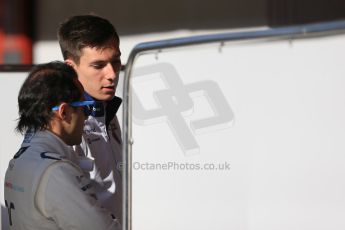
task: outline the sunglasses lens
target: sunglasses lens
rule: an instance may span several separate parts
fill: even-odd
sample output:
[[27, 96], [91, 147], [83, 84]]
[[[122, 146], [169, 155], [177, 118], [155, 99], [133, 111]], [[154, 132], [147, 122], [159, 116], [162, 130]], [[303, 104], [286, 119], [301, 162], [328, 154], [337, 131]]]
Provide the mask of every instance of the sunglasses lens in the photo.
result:
[[88, 105], [84, 106], [83, 107], [83, 108], [85, 116], [90, 116], [92, 112], [92, 108], [93, 110], [92, 106]]
[[[94, 107], [94, 102], [92, 101], [76, 101], [78, 102], [74, 102], [70, 103], [71, 106], [76, 107], [82, 107], [82, 108], [84, 115], [88, 117], [89, 116], [93, 113]], [[56, 107], [53, 107], [53, 111], [55, 108]]]

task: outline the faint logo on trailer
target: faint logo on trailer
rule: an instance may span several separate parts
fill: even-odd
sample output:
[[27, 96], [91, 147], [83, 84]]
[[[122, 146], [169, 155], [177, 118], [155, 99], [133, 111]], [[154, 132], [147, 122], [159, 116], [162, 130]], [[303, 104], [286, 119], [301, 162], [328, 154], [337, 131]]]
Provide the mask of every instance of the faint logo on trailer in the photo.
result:
[[[207, 132], [216, 128], [223, 128], [228, 126], [234, 121], [234, 114], [219, 86], [215, 81], [208, 80], [184, 84], [176, 70], [171, 64], [164, 63], [135, 68], [132, 80], [142, 80], [153, 74], [157, 74], [164, 84], [165, 88], [151, 92], [156, 103], [155, 108], [149, 109], [145, 108], [143, 103], [135, 89], [133, 87], [133, 118], [135, 123], [142, 125], [146, 125], [161, 122], [166, 122], [171, 129], [177, 141], [185, 154], [190, 155], [199, 153], [199, 145], [195, 137], [196, 134]], [[213, 114], [208, 117], [187, 121], [186, 117], [194, 113], [195, 107], [195, 100], [201, 97], [207, 101], [208, 106]]]

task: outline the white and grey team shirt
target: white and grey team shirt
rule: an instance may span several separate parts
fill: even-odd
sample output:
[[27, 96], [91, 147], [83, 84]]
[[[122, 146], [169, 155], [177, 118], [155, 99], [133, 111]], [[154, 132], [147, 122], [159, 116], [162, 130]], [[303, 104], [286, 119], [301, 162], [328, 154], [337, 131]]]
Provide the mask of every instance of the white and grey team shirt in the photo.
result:
[[90, 181], [80, 168], [71, 161], [74, 153], [71, 150], [64, 142], [52, 133], [48, 131], [41, 131], [34, 134], [27, 134], [20, 149], [10, 162], [6, 173], [4, 193], [9, 219], [10, 229], [22, 230], [21, 229], [34, 230], [45, 229], [49, 230], [66, 229], [120, 229], [120, 225], [111, 213], [100, 205], [95, 197], [95, 193]]
[[[105, 102], [96, 102], [93, 113], [85, 122], [82, 144], [74, 147], [74, 149], [78, 158], [76, 162], [82, 168], [85, 173], [89, 175], [95, 189], [97, 198], [100, 202], [102, 206], [106, 208], [115, 215], [117, 219], [121, 222], [122, 212], [122, 175], [121, 171], [122, 165], [122, 146], [121, 131], [116, 114], [121, 104], [122, 98], [114, 97], [111, 101]], [[90, 100], [90, 96], [86, 95], [87, 99]]]

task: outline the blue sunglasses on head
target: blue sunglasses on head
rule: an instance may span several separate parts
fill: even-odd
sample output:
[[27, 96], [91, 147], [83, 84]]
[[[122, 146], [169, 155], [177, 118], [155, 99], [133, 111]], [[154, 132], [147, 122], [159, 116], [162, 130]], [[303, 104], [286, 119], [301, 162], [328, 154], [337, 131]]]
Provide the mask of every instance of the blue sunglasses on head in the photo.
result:
[[[73, 107], [83, 107], [83, 111], [85, 115], [85, 116], [89, 116], [91, 115], [93, 110], [93, 106], [95, 103], [95, 101], [76, 101], [78, 102], [74, 102], [68, 103], [68, 104]], [[58, 108], [61, 106], [54, 106], [52, 109], [52, 111], [56, 111], [60, 109]]]

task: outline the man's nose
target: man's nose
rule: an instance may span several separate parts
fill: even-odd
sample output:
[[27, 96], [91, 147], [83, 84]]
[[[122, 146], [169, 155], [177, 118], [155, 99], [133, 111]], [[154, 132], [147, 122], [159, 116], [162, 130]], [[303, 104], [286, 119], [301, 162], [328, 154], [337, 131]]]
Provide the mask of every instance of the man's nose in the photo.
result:
[[116, 77], [116, 71], [112, 65], [111, 63], [108, 63], [106, 67], [106, 72], [107, 70], [106, 76], [108, 80], [114, 81], [114, 80]]

